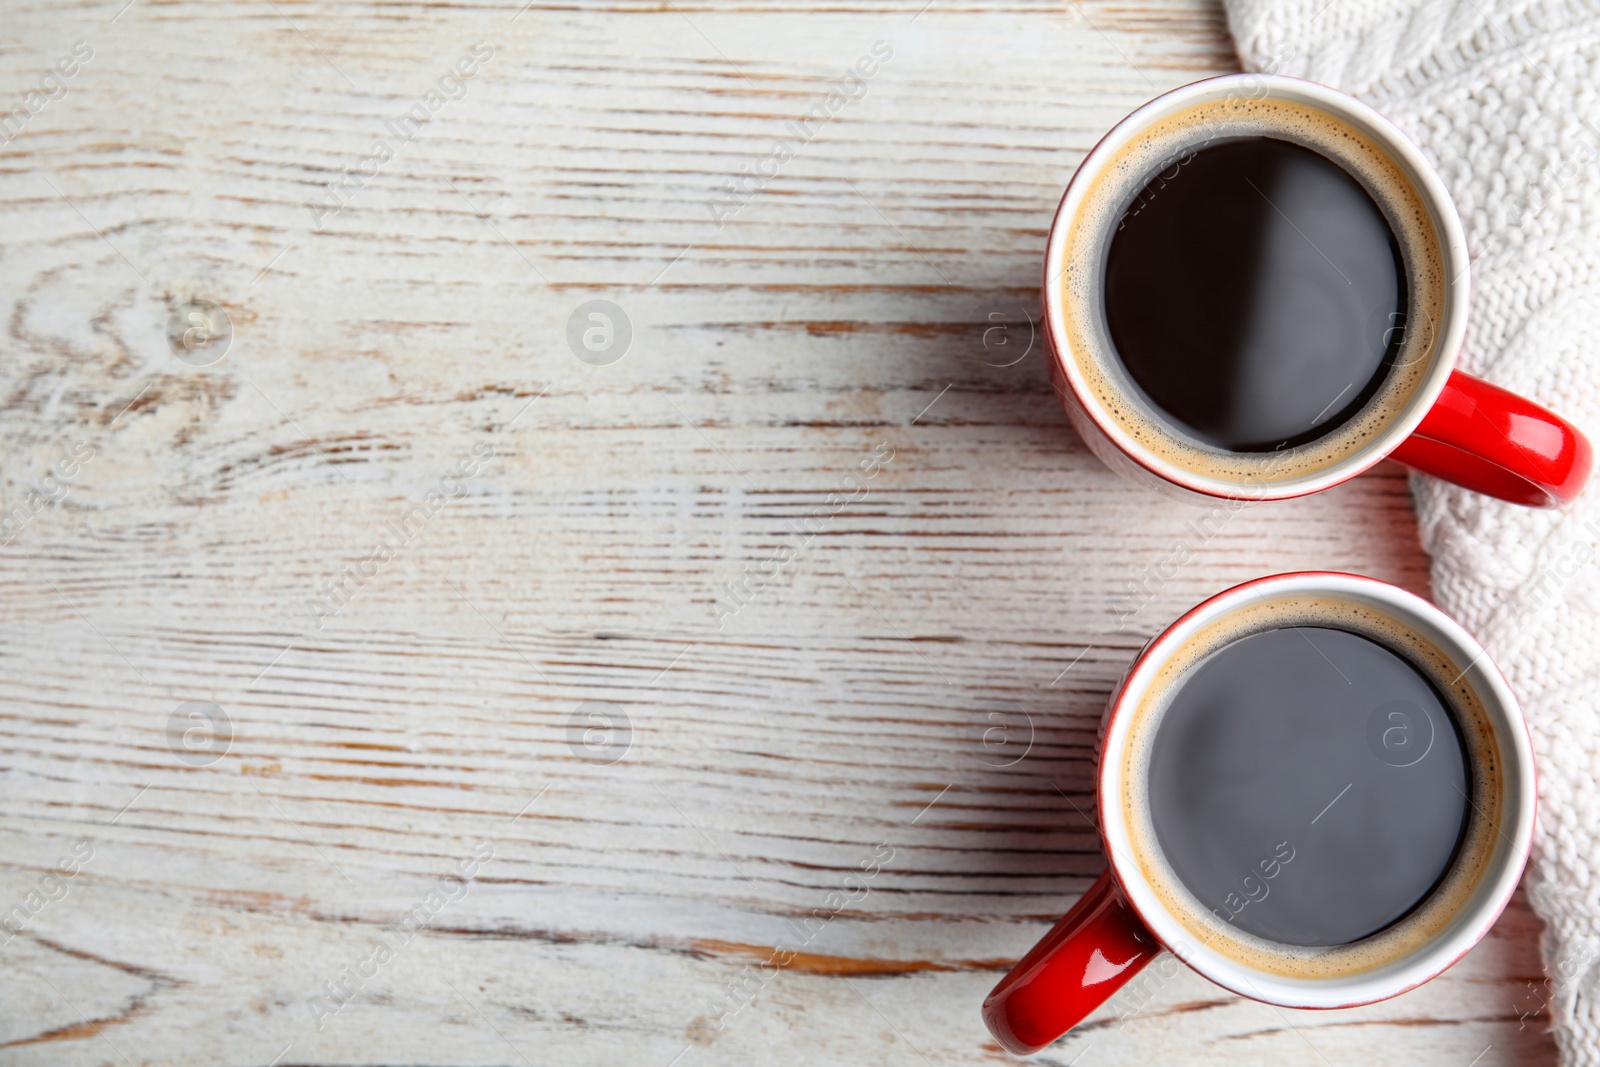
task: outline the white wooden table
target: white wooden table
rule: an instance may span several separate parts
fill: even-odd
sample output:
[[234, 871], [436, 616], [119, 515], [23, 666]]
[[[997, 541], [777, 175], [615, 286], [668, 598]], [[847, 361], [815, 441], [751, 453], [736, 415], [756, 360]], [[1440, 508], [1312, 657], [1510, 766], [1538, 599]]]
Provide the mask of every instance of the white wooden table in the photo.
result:
[[[1004, 1062], [977, 1016], [984, 993], [1104, 866], [1086, 819], [1090, 749], [1101, 703], [1135, 648], [1188, 604], [1249, 576], [1302, 567], [1349, 568], [1427, 591], [1403, 472], [1390, 465], [1320, 498], [1244, 512], [1209, 540], [1185, 529], [1198, 513], [1123, 485], [1084, 452], [1056, 406], [1028, 323], [1048, 217], [1072, 168], [1105, 127], [1155, 92], [1233, 65], [1220, 8], [1200, 0], [833, 3], [406, 4], [14, 0], [5, 10], [0, 107], [23, 110], [0, 149], [0, 416], [6, 544], [0, 551], [0, 900], [0, 1060], [8, 1064], [960, 1064]], [[1389, 1003], [1342, 1013], [1285, 1012], [1234, 998], [1185, 971], [1121, 996], [1040, 1063], [1523, 1065], [1554, 1062], [1538, 995], [1537, 924], [1520, 899], [1485, 943], [1439, 981]], [[573, 313], [591, 299], [616, 304], [610, 324]], [[827, 94], [865, 56], [853, 100]], [[1125, 588], [1173, 569], [1141, 606]]]

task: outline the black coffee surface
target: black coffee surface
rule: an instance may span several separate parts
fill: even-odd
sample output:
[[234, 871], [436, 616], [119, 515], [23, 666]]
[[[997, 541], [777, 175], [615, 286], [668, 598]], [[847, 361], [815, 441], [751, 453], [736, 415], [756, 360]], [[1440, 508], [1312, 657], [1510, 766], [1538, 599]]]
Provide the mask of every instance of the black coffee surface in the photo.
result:
[[1404, 916], [1436, 886], [1453, 859], [1465, 825], [1469, 778], [1463, 747], [1453, 715], [1427, 680], [1404, 658], [1368, 638], [1321, 627], [1290, 627], [1248, 636], [1222, 649], [1188, 672], [1158, 728], [1148, 777], [1151, 814], [1160, 847], [1177, 875], [1202, 904], [1243, 931], [1290, 946], [1332, 946], [1353, 942], [1378, 932]]
[[1153, 177], [1131, 204], [1109, 246], [1105, 274], [1105, 308], [1111, 340], [1126, 371], [1155, 407], [1195, 438], [1231, 451], [1264, 451], [1315, 440], [1352, 417], [1380, 387], [1402, 339], [1407, 296], [1400, 246], [1370, 194], [1343, 167], [1313, 151], [1281, 139], [1254, 137], [1204, 147]]

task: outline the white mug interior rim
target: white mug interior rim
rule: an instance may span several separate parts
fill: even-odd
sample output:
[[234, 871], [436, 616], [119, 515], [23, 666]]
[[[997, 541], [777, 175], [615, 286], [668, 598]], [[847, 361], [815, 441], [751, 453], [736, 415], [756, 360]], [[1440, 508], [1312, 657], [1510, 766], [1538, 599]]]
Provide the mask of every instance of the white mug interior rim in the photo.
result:
[[[1109, 706], [1097, 772], [1097, 799], [1102, 838], [1115, 876], [1136, 913], [1164, 947], [1208, 979], [1240, 995], [1285, 1007], [1308, 1008], [1348, 1007], [1386, 999], [1420, 985], [1448, 968], [1487, 933], [1515, 892], [1530, 850], [1536, 809], [1536, 783], [1531, 743], [1520, 707], [1503, 677], [1471, 635], [1439, 609], [1419, 597], [1376, 579], [1334, 572], [1301, 572], [1261, 578], [1230, 589], [1200, 604], [1161, 633], [1139, 655]], [[1287, 594], [1338, 597], [1359, 601], [1419, 632], [1465, 666], [1463, 673], [1480, 694], [1492, 724], [1504, 782], [1497, 848], [1466, 903], [1442, 929], [1416, 950], [1369, 970], [1342, 977], [1290, 977], [1259, 970], [1196, 941], [1150, 886], [1136, 859], [1126, 806], [1120, 801], [1128, 788], [1142, 788], [1143, 782], [1124, 782], [1124, 753], [1131, 734], [1131, 709], [1137, 708], [1166, 659], [1196, 632], [1221, 617], [1266, 599]]]
[[[1120, 451], [1157, 476], [1194, 492], [1226, 499], [1274, 500], [1302, 496], [1339, 484], [1381, 461], [1417, 428], [1444, 388], [1455, 362], [1467, 324], [1470, 258], [1459, 214], [1441, 179], [1417, 147], [1398, 128], [1372, 108], [1343, 93], [1317, 83], [1281, 75], [1241, 74], [1210, 78], [1176, 88], [1146, 103], [1116, 124], [1086, 156], [1070, 180], [1051, 226], [1044, 264], [1043, 300], [1049, 351], [1087, 414]], [[1401, 167], [1430, 213], [1446, 275], [1445, 323], [1431, 354], [1433, 365], [1406, 405], [1376, 438], [1318, 472], [1280, 483], [1244, 485], [1186, 469], [1150, 451], [1105, 411], [1068, 349], [1060, 273], [1073, 223], [1096, 175], [1136, 137], [1170, 115], [1208, 101], [1221, 100], [1245, 88], [1256, 95], [1265, 94], [1323, 110], [1370, 137]]]

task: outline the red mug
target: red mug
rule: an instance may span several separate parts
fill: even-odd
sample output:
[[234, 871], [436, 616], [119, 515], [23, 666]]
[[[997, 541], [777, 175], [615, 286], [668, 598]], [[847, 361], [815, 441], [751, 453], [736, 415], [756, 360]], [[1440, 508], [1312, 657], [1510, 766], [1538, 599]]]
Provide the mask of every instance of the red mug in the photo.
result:
[[[1421, 471], [1513, 503], [1551, 508], [1576, 498], [1593, 468], [1592, 446], [1575, 426], [1537, 403], [1453, 368], [1467, 326], [1469, 257], [1459, 214], [1437, 174], [1415, 146], [1388, 120], [1350, 96], [1311, 82], [1272, 75], [1230, 75], [1189, 84], [1154, 99], [1117, 124], [1084, 159], [1066, 189], [1050, 231], [1043, 283], [1044, 333], [1053, 385], [1073, 425], [1092, 451], [1115, 471], [1138, 482], [1195, 502], [1288, 499], [1345, 482], [1388, 456]], [[1314, 441], [1275, 452], [1231, 452], [1197, 441], [1149, 408], [1116, 359], [1105, 324], [1102, 274], [1109, 238], [1134, 194], [1194, 144], [1201, 123], [1213, 138], [1265, 133], [1257, 114], [1265, 107], [1305, 118], [1305, 128], [1332, 131], [1326, 137], [1405, 207], [1388, 217], [1404, 256], [1415, 325], [1399, 322], [1383, 333], [1385, 343], [1398, 336], [1396, 362], [1377, 391], [1356, 414]]]
[[[1429, 602], [1379, 580], [1332, 572], [1301, 572], [1256, 579], [1214, 596], [1178, 619], [1141, 651], [1108, 701], [1097, 744], [1096, 783], [1098, 829], [1110, 866], [1083, 897], [1003, 979], [983, 1003], [983, 1018], [997, 1042], [1015, 1054], [1032, 1054], [1066, 1034], [1165, 949], [1216, 984], [1257, 1001], [1293, 1008], [1349, 1007], [1385, 999], [1420, 985], [1452, 965], [1487, 933], [1513, 895], [1529, 854], [1537, 806], [1532, 746], [1519, 706], [1500, 673], [1469, 633]], [[1177, 878], [1162, 852], [1148, 808], [1127, 798], [1148, 795], [1150, 750], [1170, 695], [1183, 685], [1188, 668], [1244, 636], [1283, 625], [1286, 618], [1311, 619], [1296, 624], [1351, 629], [1376, 626], [1416, 664], [1426, 662], [1437, 692], [1449, 692], [1462, 737], [1471, 784], [1462, 836], [1444, 875], [1413, 909], [1379, 932], [1351, 944], [1308, 949], [1271, 943], [1247, 934], [1200, 900]]]

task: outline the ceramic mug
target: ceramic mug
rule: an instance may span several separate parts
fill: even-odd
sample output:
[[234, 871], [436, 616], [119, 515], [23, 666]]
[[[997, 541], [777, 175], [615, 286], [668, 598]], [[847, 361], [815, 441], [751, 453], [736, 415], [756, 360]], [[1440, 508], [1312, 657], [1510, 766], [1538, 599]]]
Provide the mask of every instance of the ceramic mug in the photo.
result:
[[[1319, 491], [1346, 481], [1387, 457], [1474, 490], [1529, 506], [1560, 506], [1577, 496], [1593, 465], [1591, 445], [1571, 423], [1529, 400], [1453, 368], [1467, 327], [1469, 256], [1460, 218], [1442, 182], [1416, 146], [1379, 113], [1345, 94], [1311, 82], [1273, 75], [1232, 75], [1196, 82], [1159, 96], [1118, 123], [1082, 161], [1066, 190], [1052, 225], [1044, 265], [1044, 334], [1054, 388], [1079, 435], [1109, 467], [1139, 483], [1197, 502], [1286, 499]], [[1197, 440], [1153, 407], [1129, 378], [1111, 345], [1104, 307], [1104, 266], [1110, 238], [1148, 182], [1173, 176], [1199, 146], [1228, 137], [1284, 135], [1286, 122], [1305, 132], [1306, 147], [1333, 146], [1359, 164], [1363, 184], [1388, 190], [1379, 199], [1404, 259], [1409, 322], [1396, 313], [1382, 337], [1399, 345], [1393, 368], [1362, 410], [1315, 440], [1275, 452], [1231, 452]]]
[[[1527, 860], [1535, 821], [1536, 785], [1531, 742], [1517, 701], [1480, 646], [1462, 627], [1427, 601], [1379, 580], [1335, 572], [1299, 572], [1256, 579], [1220, 593], [1183, 615], [1143, 649], [1109, 699], [1099, 735], [1095, 781], [1099, 832], [1110, 866], [1081, 899], [997, 985], [983, 1004], [984, 1021], [998, 1042], [1013, 1053], [1030, 1054], [1062, 1037], [1165, 949], [1217, 985], [1258, 1001], [1293, 1008], [1340, 1008], [1380, 1001], [1413, 988], [1443, 972], [1486, 934], [1512, 897]], [[1148, 810], [1127, 798], [1148, 795], [1150, 751], [1168, 699], [1183, 684], [1186, 671], [1214, 651], [1253, 633], [1280, 628], [1290, 618], [1312, 620], [1292, 624], [1370, 630], [1433, 677], [1437, 692], [1450, 694], [1470, 781], [1459, 843], [1441, 879], [1411, 910], [1385, 928], [1352, 944], [1305, 948], [1265, 941], [1232, 924], [1228, 916], [1194, 897], [1165, 861]], [[1396, 762], [1374, 749], [1374, 757], [1396, 768], [1415, 764]]]

